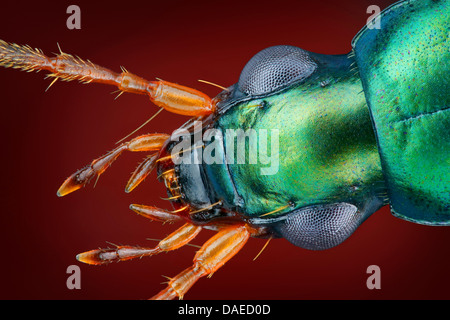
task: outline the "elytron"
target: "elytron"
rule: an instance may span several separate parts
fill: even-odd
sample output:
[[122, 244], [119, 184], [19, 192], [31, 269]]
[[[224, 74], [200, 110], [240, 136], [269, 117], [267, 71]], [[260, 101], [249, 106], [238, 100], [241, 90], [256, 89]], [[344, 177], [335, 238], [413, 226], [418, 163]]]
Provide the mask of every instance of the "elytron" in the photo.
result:
[[[190, 117], [186, 123], [172, 134], [160, 133], [142, 135], [125, 142], [67, 178], [56, 193], [63, 197], [97, 179], [124, 151], [149, 153], [131, 176], [126, 186], [126, 192], [131, 192], [155, 169], [159, 180], [165, 185], [173, 211], [148, 205], [132, 204], [129, 208], [149, 219], [164, 222], [180, 222], [184, 224], [153, 247], [125, 246], [91, 250], [77, 255], [78, 261], [96, 265], [153, 255], [177, 249], [189, 243], [203, 228], [217, 231], [196, 253], [192, 266], [170, 279], [166, 288], [151, 299], [181, 299], [199, 278], [211, 275], [238, 253], [250, 237], [267, 238], [284, 238], [298, 247], [313, 250], [324, 250], [338, 245], [348, 238], [365, 220], [384, 205], [389, 205], [394, 216], [416, 223], [437, 226], [448, 226], [450, 222], [450, 91], [450, 47], [448, 33], [450, 6], [448, 0], [405, 0], [392, 5], [380, 14], [380, 29], [364, 27], [352, 41], [352, 52], [342, 55], [322, 55], [291, 46], [269, 47], [256, 54], [245, 66], [236, 84], [226, 88], [213, 99], [194, 89], [162, 80], [148, 81], [123, 69], [117, 73], [62, 51], [54, 57], [47, 57], [41, 50], [0, 40], [0, 65], [27, 71], [48, 71], [47, 77], [57, 80], [109, 84], [124, 92], [147, 95], [154, 104], [168, 111]], [[237, 153], [230, 156], [228, 145], [235, 145], [247, 136], [226, 136], [227, 130], [251, 130], [267, 133], [267, 154], [252, 152], [250, 144], [245, 144], [245, 154], [257, 157], [255, 163], [239, 162]], [[214, 157], [223, 161], [177, 162], [174, 158], [194, 159], [214, 143]], [[262, 174], [269, 155], [277, 158], [278, 169], [270, 174]], [[214, 131], [216, 136], [199, 144], [193, 136]], [[191, 143], [187, 147], [179, 148], [186, 136]]]

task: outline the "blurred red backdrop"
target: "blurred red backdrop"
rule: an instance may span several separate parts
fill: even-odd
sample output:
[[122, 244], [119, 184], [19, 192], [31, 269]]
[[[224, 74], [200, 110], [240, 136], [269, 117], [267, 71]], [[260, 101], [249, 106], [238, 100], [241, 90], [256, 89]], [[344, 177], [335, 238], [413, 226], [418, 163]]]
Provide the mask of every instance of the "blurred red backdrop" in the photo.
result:
[[[131, 194], [124, 193], [125, 182], [144, 154], [124, 154], [99, 180], [94, 190], [93, 185], [62, 198], [56, 196], [57, 189], [66, 177], [114, 147], [116, 142], [139, 126], [158, 109], [144, 97], [125, 94], [115, 101], [110, 93], [117, 89], [103, 85], [56, 82], [48, 92], [44, 92], [51, 80], [43, 80], [43, 72], [30, 74], [2, 68], [0, 72], [3, 151], [0, 165], [3, 170], [1, 228], [0, 299], [146, 299], [163, 288], [161, 275], [172, 276], [190, 265], [196, 249], [189, 247], [151, 258], [96, 267], [82, 264], [75, 260], [76, 253], [108, 245], [106, 241], [118, 244], [149, 245], [155, 243], [145, 238], [162, 238], [177, 226], [146, 221], [128, 209], [129, 203], [150, 204], [170, 209], [170, 203], [159, 198], [166, 196], [163, 185], [155, 181], [155, 173]], [[52, 3], [18, 2], [3, 2], [0, 14], [0, 39], [40, 48], [48, 55], [58, 51], [57, 42], [63, 50], [117, 71], [122, 64], [131, 72], [150, 80], [156, 77], [196, 88], [212, 96], [219, 93], [219, 89], [197, 82], [201, 78], [227, 87], [236, 82], [245, 63], [258, 51], [271, 45], [290, 44], [318, 53], [339, 54], [350, 52], [352, 38], [365, 23], [369, 15], [365, 10], [373, 3], [383, 9], [395, 1], [384, 0], [332, 1], [182, 1], [108, 2], [76, 1], [81, 10], [81, 30], [66, 29], [66, 8], [72, 3], [61, 1]], [[450, 229], [417, 225], [394, 218], [386, 207], [372, 216], [341, 246], [322, 252], [312, 252], [295, 247], [284, 240], [273, 240], [256, 261], [252, 261], [266, 241], [252, 238], [241, 252], [210, 279], [202, 279], [190, 290], [184, 299], [448, 299], [450, 282], [448, 274]], [[171, 132], [188, 119], [164, 111], [141, 132]], [[81, 266], [81, 290], [68, 290], [66, 268], [73, 264]], [[381, 290], [368, 290], [366, 268], [373, 264], [381, 267]], [[213, 234], [205, 230], [194, 243], [200, 244]]]

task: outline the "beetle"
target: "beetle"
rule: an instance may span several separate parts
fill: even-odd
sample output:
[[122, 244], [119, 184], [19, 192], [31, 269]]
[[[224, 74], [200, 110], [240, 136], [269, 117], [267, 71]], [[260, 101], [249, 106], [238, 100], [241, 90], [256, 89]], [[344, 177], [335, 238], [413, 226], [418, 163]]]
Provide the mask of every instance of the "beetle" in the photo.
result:
[[[129, 192], [157, 165], [157, 175], [165, 184], [175, 208], [171, 212], [148, 206], [132, 205], [133, 210], [149, 218], [167, 221], [183, 220], [189, 222], [166, 239], [156, 248], [122, 246], [115, 248], [89, 251], [78, 256], [80, 261], [96, 264], [128, 259], [175, 249], [191, 240], [203, 228], [217, 229], [218, 233], [198, 252], [194, 266], [171, 280], [167, 289], [155, 298], [182, 297], [190, 285], [200, 277], [213, 272], [236, 253], [249, 237], [283, 237], [295, 244], [310, 249], [326, 249], [344, 241], [361, 222], [389, 201], [394, 212], [418, 222], [434, 224], [448, 224], [448, 167], [443, 157], [448, 149], [448, 117], [445, 110], [409, 110], [408, 117], [394, 123], [408, 124], [410, 132], [395, 127], [390, 131], [383, 130], [385, 116], [393, 110], [383, 111], [385, 87], [378, 89], [367, 75], [386, 78], [388, 70], [371, 70], [379, 61], [380, 48], [370, 48], [369, 43], [389, 43], [383, 27], [380, 31], [364, 29], [354, 40], [355, 55], [327, 56], [310, 53], [298, 48], [285, 46], [266, 49], [253, 58], [244, 69], [237, 84], [225, 90], [213, 100], [197, 91], [161, 80], [149, 82], [126, 71], [118, 74], [62, 52], [53, 60], [28, 47], [2, 43], [3, 65], [30, 70], [47, 68], [55, 79], [115, 84], [123, 91], [148, 94], [156, 104], [178, 113], [196, 117], [201, 121], [201, 134], [212, 128], [217, 133], [240, 129], [280, 130], [280, 165], [278, 173], [261, 176], [262, 165], [244, 165], [237, 163], [205, 164], [173, 164], [174, 150], [183, 130], [194, 137], [196, 127], [193, 119], [171, 136], [160, 134], [140, 136], [118, 147], [68, 178], [57, 193], [65, 195], [99, 176], [123, 151], [154, 152], [140, 165], [126, 187]], [[428, 122], [428, 117], [445, 116], [430, 147], [429, 140], [419, 142], [419, 146], [427, 145], [427, 154], [434, 155], [423, 168], [424, 172], [434, 171], [430, 186], [421, 190], [408, 174], [417, 170], [408, 160], [401, 158], [406, 173], [398, 179], [397, 157], [393, 162], [392, 157], [398, 154], [416, 152], [414, 162], [423, 150], [414, 144], [414, 150], [386, 149], [394, 143], [389, 139], [401, 130], [402, 144], [409, 138], [418, 138], [414, 121]], [[390, 23], [388, 29], [396, 27], [395, 21], [410, 14], [398, 13], [408, 7], [422, 13], [432, 11], [418, 2], [401, 3], [383, 12], [382, 20]], [[447, 69], [443, 68], [436, 91], [444, 107], [448, 83], [445, 77]], [[216, 146], [215, 153], [225, 157], [226, 140], [213, 146], [213, 141], [200, 147]], [[446, 2], [438, 1], [428, 7], [443, 13]], [[445, 61], [445, 42], [436, 54]], [[196, 157], [198, 149], [194, 145], [185, 152]], [[224, 255], [221, 260], [212, 254], [213, 249]], [[405, 215], [413, 209], [425, 215]], [[410, 204], [411, 193], [419, 203]], [[436, 197], [429, 197], [430, 191], [437, 191]], [[423, 204], [431, 210], [418, 209]], [[406, 110], [398, 109], [398, 113], [404, 115]], [[221, 141], [220, 133], [214, 141]], [[435, 126], [433, 120], [426, 126]], [[407, 202], [407, 210], [401, 207]], [[404, 104], [397, 102], [399, 109]], [[405, 188], [406, 182], [413, 185]]]

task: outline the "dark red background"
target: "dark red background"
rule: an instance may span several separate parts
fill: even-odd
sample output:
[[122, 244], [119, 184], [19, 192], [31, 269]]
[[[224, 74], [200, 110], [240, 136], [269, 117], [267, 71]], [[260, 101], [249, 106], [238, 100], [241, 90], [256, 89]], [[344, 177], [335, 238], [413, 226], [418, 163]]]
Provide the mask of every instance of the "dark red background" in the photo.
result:
[[[150, 297], [163, 288], [161, 275], [173, 276], [191, 264], [195, 248], [189, 247], [151, 258], [96, 267], [82, 264], [75, 260], [76, 253], [108, 245], [105, 241], [121, 244], [140, 245], [155, 244], [145, 238], [162, 238], [177, 226], [146, 221], [127, 209], [130, 203], [151, 204], [170, 209], [169, 203], [159, 198], [166, 196], [163, 185], [155, 182], [155, 173], [131, 194], [124, 194], [125, 182], [144, 154], [124, 154], [100, 179], [95, 189], [88, 187], [62, 198], [56, 196], [57, 189], [67, 176], [114, 147], [114, 143], [135, 129], [158, 109], [145, 97], [124, 94], [116, 101], [111, 93], [115, 88], [100, 85], [57, 82], [47, 93], [43, 92], [51, 81], [43, 79], [44, 73], [30, 74], [2, 68], [0, 72], [2, 125], [2, 181], [0, 225], [1, 229], [0, 299], [142, 299]], [[349, 52], [351, 39], [365, 23], [368, 16], [365, 9], [372, 3], [384, 8], [394, 1], [370, 0], [346, 1], [268, 1], [179, 1], [99, 3], [80, 1], [82, 30], [67, 30], [66, 25], [68, 2], [7, 2], [2, 4], [0, 15], [0, 39], [41, 48], [48, 55], [57, 51], [57, 42], [65, 52], [75, 54], [118, 72], [121, 64], [131, 72], [148, 79], [156, 77], [194, 87], [212, 96], [218, 93], [218, 89], [196, 81], [203, 79], [227, 86], [235, 83], [245, 63], [258, 51], [271, 45], [288, 44], [319, 53], [336, 54]], [[210, 279], [201, 279], [184, 298], [191, 299], [450, 299], [449, 254], [450, 229], [417, 225], [394, 218], [386, 207], [367, 220], [347, 242], [328, 251], [312, 252], [298, 248], [282, 240], [274, 240], [256, 261], [251, 261], [266, 241], [252, 238], [241, 252]], [[164, 112], [141, 132], [172, 132], [187, 119]], [[81, 266], [81, 290], [68, 290], [66, 286], [66, 268], [73, 264]], [[381, 268], [381, 290], [368, 290], [366, 268], [373, 263]], [[200, 244], [213, 234], [204, 230], [194, 244]]]

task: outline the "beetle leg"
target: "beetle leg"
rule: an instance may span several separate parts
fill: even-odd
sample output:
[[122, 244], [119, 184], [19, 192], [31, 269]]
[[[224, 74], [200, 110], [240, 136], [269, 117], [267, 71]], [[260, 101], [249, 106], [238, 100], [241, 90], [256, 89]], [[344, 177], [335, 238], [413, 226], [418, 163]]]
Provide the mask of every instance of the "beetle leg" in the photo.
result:
[[[126, 150], [134, 152], [149, 151], [158, 151], [169, 137], [169, 135], [156, 133], [158, 134], [148, 134], [137, 137], [128, 142], [122, 144], [105, 155], [96, 159], [89, 165], [79, 170], [66, 179], [59, 189], [57, 193], [58, 196], [63, 196], [76, 190], [84, 186], [95, 176], [100, 176], [117, 158], [122, 152]], [[141, 172], [139, 177], [141, 182], [150, 171], [153, 168], [151, 164], [146, 162], [145, 171]], [[156, 161], [156, 156], [150, 156], [148, 159]]]
[[7, 42], [0, 40], [0, 66], [14, 68], [29, 72], [44, 70], [51, 72], [46, 76], [55, 78], [49, 87], [58, 79], [65, 81], [78, 80], [83, 83], [89, 83], [93, 82], [111, 85], [118, 87], [120, 91], [148, 95], [151, 101], [157, 105], [171, 112], [184, 115], [193, 116], [199, 116], [211, 114], [214, 110], [214, 106], [210, 99], [206, 94], [191, 88], [161, 80], [153, 81], [148, 81], [129, 72], [123, 66], [120, 74], [103, 67], [97, 65], [93, 63], [63, 52], [60, 49], [60, 54], [50, 58], [44, 55], [42, 50]]
[[126, 185], [125, 192], [129, 193], [143, 181], [154, 168], [156, 165], [156, 160], [158, 156], [158, 154], [154, 154], [147, 156], [143, 162], [141, 162], [133, 173]]
[[180, 221], [182, 220], [181, 216], [175, 214], [170, 211], [151, 206], [141, 205], [135, 204], [131, 204], [130, 207], [131, 210], [144, 217], [155, 221], [164, 222], [171, 222]]
[[202, 246], [195, 256], [193, 266], [186, 269], [170, 280], [167, 287], [152, 298], [152, 300], [171, 300], [178, 296], [181, 300], [185, 294], [199, 278], [209, 275], [210, 276], [222, 266], [238, 252], [245, 244], [249, 238], [252, 232], [251, 228], [246, 225], [239, 224], [224, 228], [219, 231]]
[[189, 223], [187, 223], [159, 242], [157, 246], [153, 248], [134, 246], [118, 246], [115, 248], [97, 249], [78, 254], [77, 257], [78, 261], [93, 265], [97, 265], [129, 260], [135, 258], [141, 258], [145, 256], [150, 256], [158, 254], [158, 253], [171, 251], [179, 248], [187, 244], [198, 235], [202, 228]]

